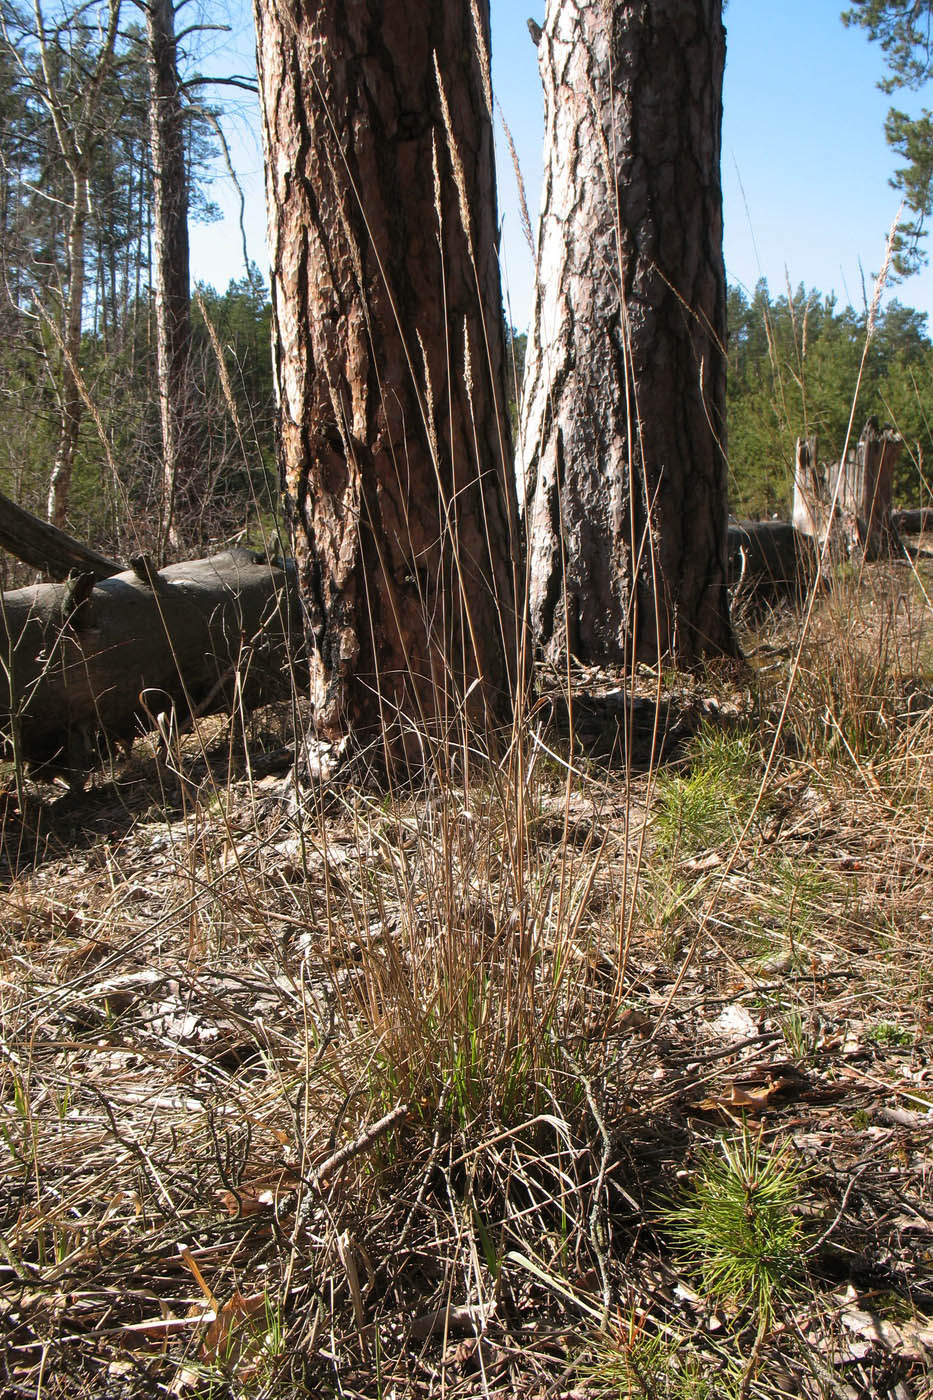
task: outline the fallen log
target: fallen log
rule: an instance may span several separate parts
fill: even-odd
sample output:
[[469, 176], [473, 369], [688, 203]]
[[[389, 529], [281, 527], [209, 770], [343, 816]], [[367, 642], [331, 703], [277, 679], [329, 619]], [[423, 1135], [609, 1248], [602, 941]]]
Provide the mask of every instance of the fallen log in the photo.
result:
[[59, 529], [41, 520], [0, 492], [0, 547], [54, 579], [66, 580], [73, 571], [89, 573], [101, 579], [121, 573], [122, 565], [101, 555], [75, 540]]
[[158, 571], [142, 557], [128, 571], [97, 580], [89, 570], [64, 584], [42, 584], [0, 594], [0, 745], [6, 754], [80, 788], [87, 772], [119, 742], [128, 743], [140, 732], [156, 727], [164, 714], [169, 724], [236, 705], [249, 709], [280, 692], [302, 634], [296, 590], [290, 586], [289, 569], [263, 562], [247, 550], [234, 549], [213, 557], [174, 565]]
[[892, 523], [898, 532], [905, 535], [916, 535], [933, 530], [933, 508], [921, 508], [919, 509], [901, 509], [892, 511]]
[[728, 527], [728, 559], [730, 587], [746, 598], [770, 599], [794, 595], [805, 589], [813, 572], [815, 557], [812, 541], [787, 521], [772, 520], [768, 521], [731, 521]]
[[[292, 570], [239, 549], [157, 570], [143, 555], [136, 558], [132, 569], [115, 573], [116, 565], [62, 535], [71, 555], [76, 548], [91, 566], [64, 583], [41, 584], [0, 594], [0, 752], [50, 776], [61, 775], [75, 788], [118, 745], [165, 723], [171, 728], [194, 715], [213, 713], [238, 705], [246, 711], [284, 691], [302, 646], [302, 620]], [[814, 543], [787, 521], [733, 522], [728, 527], [729, 583], [743, 595], [769, 599], [797, 593], [813, 575]], [[915, 522], [896, 512], [895, 524], [908, 533]], [[23, 542], [17, 538], [15, 552], [24, 557]]]

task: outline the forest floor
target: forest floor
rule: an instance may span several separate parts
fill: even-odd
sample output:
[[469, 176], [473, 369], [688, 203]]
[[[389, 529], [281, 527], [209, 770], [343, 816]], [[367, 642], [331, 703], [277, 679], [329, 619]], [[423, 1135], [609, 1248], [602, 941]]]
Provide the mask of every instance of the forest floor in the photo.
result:
[[922, 1400], [933, 1395], [933, 624], [924, 575], [905, 564], [873, 566], [819, 600], [807, 627], [791, 608], [744, 627], [745, 663], [689, 679], [644, 671], [632, 679], [575, 671], [572, 736], [564, 688], [547, 680], [509, 756], [495, 768], [445, 752], [419, 789], [295, 788], [286, 707], [231, 728], [214, 719], [162, 757], [146, 747], [76, 797], [31, 784], [25, 802], [6, 789], [0, 871], [0, 1392], [4, 1397], [285, 1396], [717, 1400], [794, 1396]]

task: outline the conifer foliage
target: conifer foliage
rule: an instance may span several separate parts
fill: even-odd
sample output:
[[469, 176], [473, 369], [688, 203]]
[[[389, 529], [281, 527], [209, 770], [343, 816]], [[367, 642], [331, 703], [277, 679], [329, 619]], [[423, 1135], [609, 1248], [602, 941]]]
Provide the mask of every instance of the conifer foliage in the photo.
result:
[[[879, 43], [885, 56], [888, 73], [879, 85], [886, 92], [921, 91], [933, 76], [933, 0], [854, 0], [852, 7], [843, 13], [846, 25], [859, 25], [868, 31], [870, 39]], [[895, 173], [891, 185], [903, 192], [906, 207], [911, 217], [902, 225], [895, 251], [898, 269], [906, 275], [927, 262], [928, 257], [921, 244], [927, 220], [933, 207], [933, 112], [925, 108], [915, 117], [892, 105], [886, 120], [885, 131], [888, 142], [904, 163]]]

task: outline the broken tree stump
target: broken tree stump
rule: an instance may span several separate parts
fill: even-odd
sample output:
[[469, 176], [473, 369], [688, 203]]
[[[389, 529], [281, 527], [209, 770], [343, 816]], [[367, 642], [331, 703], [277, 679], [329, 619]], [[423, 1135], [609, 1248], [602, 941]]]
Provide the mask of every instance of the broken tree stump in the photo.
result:
[[825, 473], [817, 460], [817, 436], [797, 439], [795, 452], [793, 505], [792, 520], [794, 528], [817, 543], [822, 543], [827, 526], [828, 510], [828, 499]]
[[845, 463], [839, 463], [836, 495], [847, 553], [851, 556], [857, 554], [867, 560], [886, 557], [901, 550], [900, 538], [892, 519], [893, 472], [903, 444], [901, 436], [890, 427], [881, 428], [877, 418], [869, 417], [856, 447], [848, 452]]
[[303, 635], [296, 589], [290, 586], [289, 569], [264, 563], [247, 550], [234, 549], [210, 558], [177, 564], [157, 572], [140, 559], [135, 569], [97, 580], [89, 570], [64, 584], [42, 584], [0, 594], [0, 746], [5, 754], [81, 786], [85, 775], [113, 746], [157, 725], [159, 714], [174, 714], [179, 720], [240, 705], [246, 710], [280, 693]]
[[832, 559], [857, 556], [869, 560], [900, 552], [900, 540], [892, 509], [893, 472], [902, 447], [902, 438], [891, 427], [880, 428], [877, 418], [868, 418], [857, 445], [847, 452], [845, 461], [828, 470], [817, 461], [817, 438], [798, 439], [795, 452], [793, 522], [796, 529], [813, 540], [819, 553], [827, 551]]

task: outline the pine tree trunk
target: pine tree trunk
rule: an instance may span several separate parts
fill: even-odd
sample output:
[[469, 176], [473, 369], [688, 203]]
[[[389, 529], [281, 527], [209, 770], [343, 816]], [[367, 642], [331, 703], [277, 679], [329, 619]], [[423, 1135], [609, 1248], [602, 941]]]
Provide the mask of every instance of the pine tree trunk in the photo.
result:
[[411, 753], [414, 728], [444, 726], [464, 703], [478, 720], [505, 714], [514, 679], [516, 644], [516, 513], [504, 388], [504, 347], [496, 245], [497, 227], [488, 69], [478, 50], [472, 10], [488, 45], [488, 0], [413, 5], [410, 0], [330, 0], [305, 8], [290, 0], [255, 0], [259, 75], [266, 160], [283, 472], [306, 611], [315, 729], [328, 741], [395, 729]]
[[727, 595], [725, 416], [725, 291], [719, 163], [724, 39], [720, 0], [549, 0], [538, 50], [546, 113], [545, 173], [539, 233], [537, 289], [523, 392], [521, 481], [525, 492], [530, 555], [530, 612], [536, 637], [545, 650], [609, 664], [668, 655], [686, 665], [707, 654], [733, 650]]
[[153, 181], [155, 300], [157, 340], [157, 371], [163, 454], [163, 485], [159, 548], [162, 555], [167, 544], [177, 549], [180, 543], [175, 518], [177, 485], [188, 474], [190, 443], [189, 410], [189, 355], [191, 335], [188, 215], [188, 183], [185, 156], [184, 121], [179, 80], [172, 0], [149, 0], [146, 9], [148, 49], [150, 142]]

